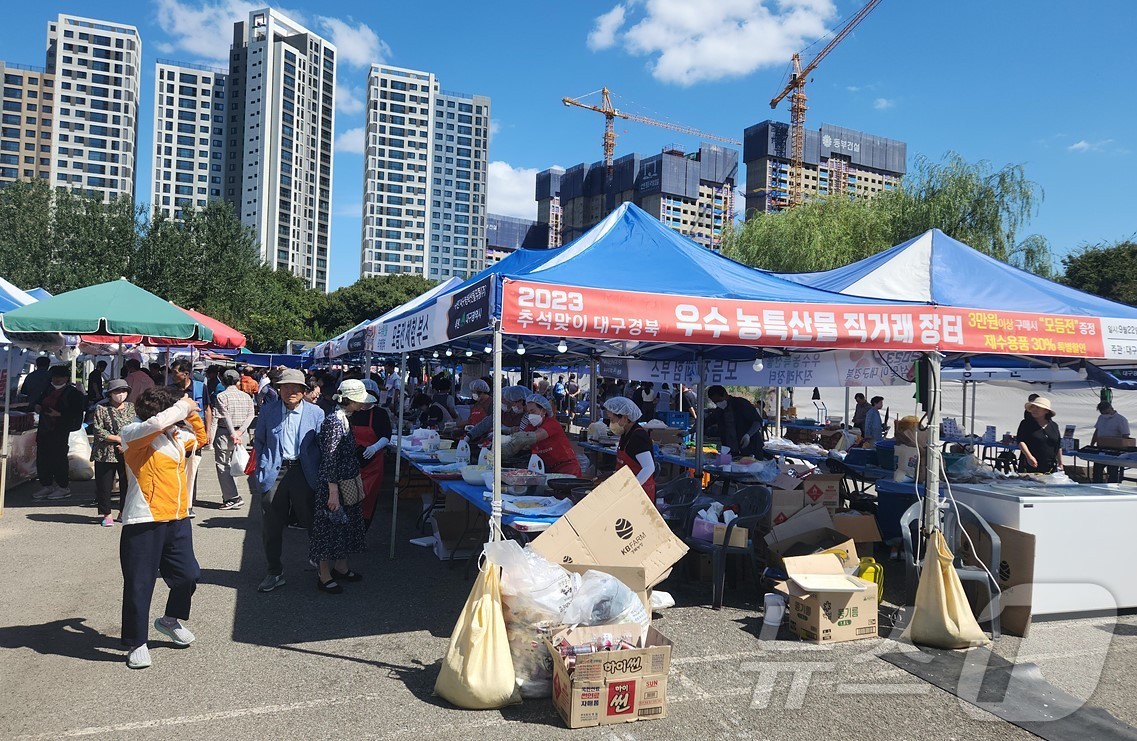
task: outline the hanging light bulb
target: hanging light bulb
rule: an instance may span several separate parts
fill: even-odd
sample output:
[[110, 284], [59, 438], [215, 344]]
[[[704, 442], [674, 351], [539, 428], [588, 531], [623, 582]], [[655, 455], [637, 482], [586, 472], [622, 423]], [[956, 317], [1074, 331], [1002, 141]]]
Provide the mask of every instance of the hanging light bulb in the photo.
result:
[[469, 349], [468, 348], [465, 352], [466, 357], [472, 357], [473, 353], [473, 350]]
[[446, 357], [451, 357], [453, 354], [452, 350], [448, 347], [445, 352]]
[[524, 355], [526, 351], [525, 347], [521, 341], [519, 341], [517, 346], [516, 353], [519, 355]]
[[964, 368], [964, 369], [967, 373], [972, 371], [972, 365], [970, 359], [968, 358], [969, 359], [965, 359]]
[[760, 351], [756, 357], [752, 366], [752, 369], [756, 372], [761, 372], [764, 368], [764, 351]]
[[433, 353], [432, 357], [436, 359], [440, 357], [439, 354], [439, 353], [436, 349]]
[[1078, 366], [1077, 371], [1079, 378], [1085, 380], [1088, 376], [1088, 374], [1086, 366], [1086, 362], [1083, 360], [1080, 361]]
[[1059, 365], [1056, 359], [1052, 359], [1052, 362], [1050, 367], [1052, 371], [1058, 371], [1059, 369]]
[[484, 348], [483, 350], [485, 354], [490, 354], [494, 351], [491, 345], [487, 344]]
[[561, 339], [558, 344], [557, 347], [558, 352], [562, 354], [566, 353], [568, 349], [567, 343], [565, 339]]

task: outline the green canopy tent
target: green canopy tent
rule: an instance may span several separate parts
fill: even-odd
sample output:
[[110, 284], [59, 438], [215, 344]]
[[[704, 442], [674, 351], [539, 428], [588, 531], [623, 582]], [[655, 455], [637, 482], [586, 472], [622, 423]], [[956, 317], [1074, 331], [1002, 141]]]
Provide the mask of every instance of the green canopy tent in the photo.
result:
[[[120, 337], [131, 335], [198, 341], [213, 340], [213, 331], [179, 308], [124, 279], [87, 287], [53, 296], [9, 311], [0, 318], [0, 326], [14, 344], [21, 345], [21, 333], [54, 333], [84, 335], [100, 334]], [[5, 456], [0, 462], [0, 481], [5, 477], [7, 460]], [[8, 450], [7, 427], [5, 423], [2, 450]], [[0, 513], [3, 512], [5, 492], [0, 487]]]

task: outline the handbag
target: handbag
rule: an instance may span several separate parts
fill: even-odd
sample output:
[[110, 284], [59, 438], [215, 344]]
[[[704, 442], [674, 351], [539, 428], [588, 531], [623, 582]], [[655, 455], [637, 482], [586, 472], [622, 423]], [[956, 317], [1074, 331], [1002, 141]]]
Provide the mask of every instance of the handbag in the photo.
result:
[[344, 480], [337, 482], [340, 502], [345, 506], [352, 506], [360, 503], [364, 498], [364, 488], [361, 476], [359, 474], [353, 478]]

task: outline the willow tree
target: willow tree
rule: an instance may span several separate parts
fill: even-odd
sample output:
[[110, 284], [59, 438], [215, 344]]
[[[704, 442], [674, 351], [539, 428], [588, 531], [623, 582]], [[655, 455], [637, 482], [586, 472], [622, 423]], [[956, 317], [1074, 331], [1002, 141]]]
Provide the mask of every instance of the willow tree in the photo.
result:
[[834, 196], [811, 200], [788, 212], [754, 214], [741, 226], [733, 225], [724, 240], [726, 254], [749, 265], [780, 272], [828, 270], [870, 256], [934, 227], [994, 258], [1046, 277], [1054, 275], [1053, 258], [1047, 241], [1039, 235], [1019, 236], [1044, 197], [1039, 186], [1027, 178], [1021, 165], [1008, 165], [995, 171], [989, 162], [970, 163], [950, 152], [939, 163], [918, 156], [900, 187], [865, 200]]

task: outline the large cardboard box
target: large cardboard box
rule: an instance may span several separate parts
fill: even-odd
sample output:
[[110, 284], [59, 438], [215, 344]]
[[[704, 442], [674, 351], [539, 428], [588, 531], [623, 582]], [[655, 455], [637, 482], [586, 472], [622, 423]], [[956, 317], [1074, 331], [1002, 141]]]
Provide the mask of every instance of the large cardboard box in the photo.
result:
[[780, 525], [775, 526], [764, 538], [767, 562], [771, 565], [783, 564], [785, 557], [809, 555], [831, 549], [835, 550], [843, 567], [852, 568], [858, 564], [859, 558], [854, 541], [846, 535], [833, 528], [834, 523], [826, 508], [820, 505], [810, 505]]
[[1137, 441], [1133, 437], [1123, 436], [1098, 437], [1097, 441], [1097, 446], [1101, 448], [1112, 449], [1130, 449], [1137, 448]]
[[878, 602], [876, 584], [846, 574], [839, 559], [833, 553], [797, 557], [788, 557], [783, 561], [790, 578], [774, 588], [788, 597], [789, 629], [804, 640], [819, 643], [835, 643], [877, 637]]
[[650, 438], [661, 446], [671, 444], [679, 444], [686, 436], [686, 429], [669, 428], [648, 428]]
[[[963, 560], [969, 565], [978, 565], [977, 556], [997, 578], [999, 587], [1002, 591], [1001, 606], [1001, 626], [1003, 631], [1012, 635], [1026, 637], [1031, 623], [1035, 557], [1035, 535], [1002, 525], [991, 523], [991, 528], [1000, 539], [1000, 564], [991, 563], [991, 543], [985, 532], [973, 525], [966, 528], [975, 547], [974, 554], [964, 545]], [[971, 599], [986, 598], [985, 590], [970, 586], [972, 582], [964, 582], [965, 587], [974, 595]]]
[[546, 559], [559, 564], [626, 566], [643, 568], [648, 588], [665, 579], [672, 567], [688, 550], [687, 546], [674, 535], [652, 501], [645, 494], [628, 467], [622, 467], [532, 542], [532, 548]]
[[856, 544], [859, 551], [868, 554], [872, 553], [872, 544], [882, 540], [874, 515], [853, 511], [840, 511], [833, 515], [834, 529], [852, 539]]
[[831, 514], [835, 512], [840, 502], [840, 486], [844, 475], [838, 474], [813, 474], [804, 479], [803, 486], [806, 504], [822, 504]]
[[575, 670], [570, 673], [563, 657], [555, 647], [561, 636], [574, 645], [587, 642], [606, 633], [614, 636], [637, 633], [640, 629], [637, 624], [611, 626], [581, 627], [567, 629], [546, 640], [553, 663], [553, 704], [569, 728], [579, 728], [667, 717], [667, 683], [673, 643], [653, 628], [649, 628], [642, 648], [575, 656]]
[[804, 498], [804, 491], [799, 487], [795, 489], [784, 489], [772, 488], [771, 493], [772, 498], [768, 524], [772, 526], [782, 524], [792, 516], [803, 509], [805, 503]]

